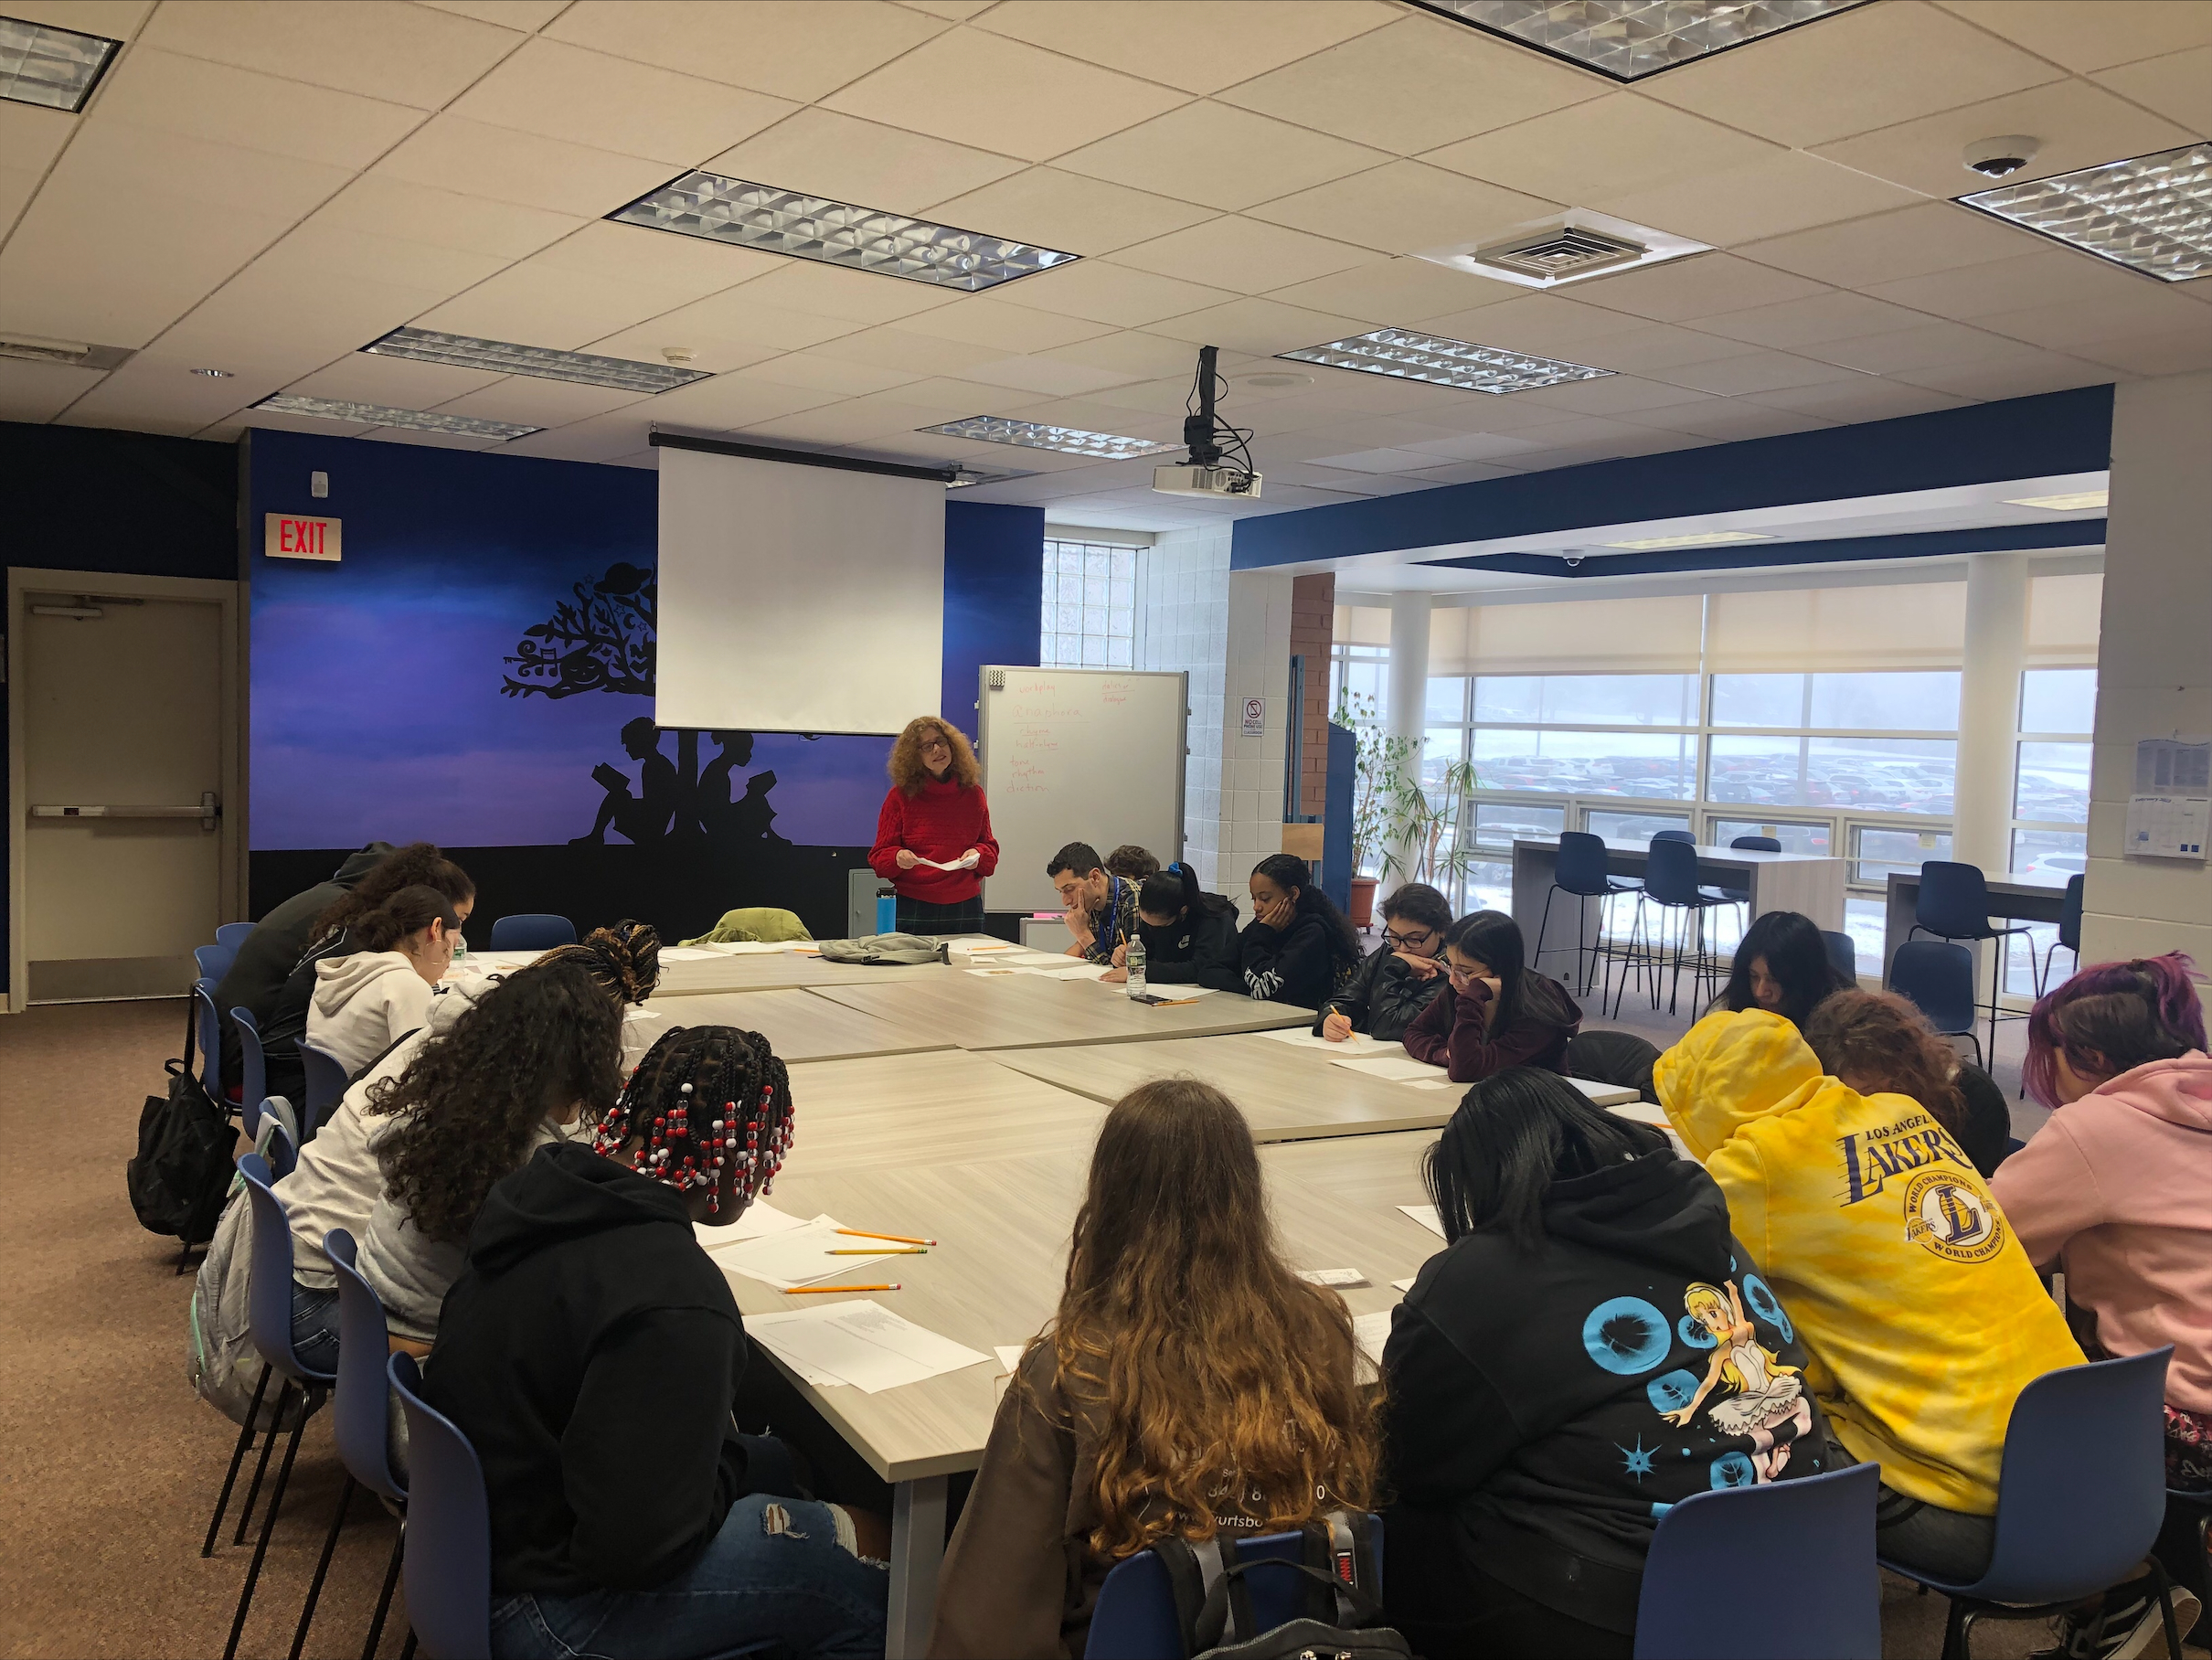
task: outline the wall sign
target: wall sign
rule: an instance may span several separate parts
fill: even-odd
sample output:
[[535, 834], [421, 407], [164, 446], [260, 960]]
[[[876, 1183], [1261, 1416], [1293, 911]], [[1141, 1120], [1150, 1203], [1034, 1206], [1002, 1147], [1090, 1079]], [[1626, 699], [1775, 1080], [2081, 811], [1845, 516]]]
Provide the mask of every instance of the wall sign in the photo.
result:
[[338, 562], [341, 558], [341, 521], [336, 518], [299, 516], [268, 512], [265, 516], [265, 557]]
[[1264, 697], [1251, 697], [1244, 699], [1241, 730], [1243, 736], [1258, 737], [1264, 735], [1266, 705]]

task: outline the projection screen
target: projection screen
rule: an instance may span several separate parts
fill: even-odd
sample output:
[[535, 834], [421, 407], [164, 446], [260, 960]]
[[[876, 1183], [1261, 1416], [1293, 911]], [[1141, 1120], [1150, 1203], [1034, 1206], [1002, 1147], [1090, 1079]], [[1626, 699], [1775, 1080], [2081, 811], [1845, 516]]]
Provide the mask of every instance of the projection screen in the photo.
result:
[[941, 697], [944, 485], [936, 482], [663, 447], [659, 450], [656, 724], [665, 727], [820, 733], [894, 733], [917, 714], [936, 713]]

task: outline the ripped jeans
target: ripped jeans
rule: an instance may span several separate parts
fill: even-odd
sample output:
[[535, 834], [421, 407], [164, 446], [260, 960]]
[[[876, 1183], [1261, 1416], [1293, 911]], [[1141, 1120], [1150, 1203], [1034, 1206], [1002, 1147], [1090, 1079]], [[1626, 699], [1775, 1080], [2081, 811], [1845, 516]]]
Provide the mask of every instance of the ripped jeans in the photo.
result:
[[498, 1660], [702, 1660], [768, 1640], [779, 1640], [788, 1654], [811, 1660], [875, 1660], [884, 1650], [888, 1580], [886, 1568], [863, 1559], [838, 1544], [828, 1505], [756, 1494], [735, 1502], [708, 1549], [687, 1571], [649, 1591], [494, 1597], [490, 1652]]

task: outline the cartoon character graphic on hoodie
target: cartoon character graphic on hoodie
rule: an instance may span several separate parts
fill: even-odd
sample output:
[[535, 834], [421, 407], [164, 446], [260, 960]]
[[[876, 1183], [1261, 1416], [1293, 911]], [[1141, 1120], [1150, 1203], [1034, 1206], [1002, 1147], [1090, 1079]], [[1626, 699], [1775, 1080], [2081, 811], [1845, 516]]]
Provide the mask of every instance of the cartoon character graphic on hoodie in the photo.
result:
[[[1686, 1342], [1714, 1349], [1704, 1379], [1685, 1407], [1661, 1413], [1677, 1427], [1687, 1427], [1717, 1387], [1724, 1384], [1733, 1392], [1707, 1408], [1708, 1421], [1722, 1434], [1748, 1436], [1755, 1442], [1750, 1460], [1759, 1483], [1771, 1482], [1788, 1462], [1793, 1442], [1811, 1433], [1812, 1407], [1802, 1382], [1801, 1368], [1781, 1363], [1781, 1357], [1760, 1343], [1734, 1280], [1722, 1288], [1700, 1282], [1690, 1284], [1684, 1294], [1687, 1316], [1679, 1329]], [[1778, 1441], [1777, 1431], [1786, 1423], [1791, 1432]]]

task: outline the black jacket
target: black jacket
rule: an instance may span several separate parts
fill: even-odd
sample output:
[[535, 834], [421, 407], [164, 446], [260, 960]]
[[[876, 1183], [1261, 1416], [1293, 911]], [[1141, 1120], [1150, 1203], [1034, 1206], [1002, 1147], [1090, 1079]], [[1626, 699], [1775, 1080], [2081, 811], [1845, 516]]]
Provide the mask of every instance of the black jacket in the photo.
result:
[[1284, 931], [1255, 920], [1240, 934], [1240, 963], [1242, 987], [1254, 1000], [1269, 1000], [1316, 1009], [1339, 988], [1340, 975], [1327, 925], [1316, 914], [1300, 913]]
[[749, 1486], [747, 1442], [735, 1431], [732, 1402], [748, 1351], [739, 1312], [724, 1277], [699, 1246], [681, 1197], [574, 1143], [548, 1145], [494, 1187], [468, 1237], [468, 1267], [447, 1293], [425, 1382], [425, 1398], [468, 1434], [482, 1464], [491, 1512], [492, 1583], [495, 1594], [643, 1590], [664, 1583], [696, 1562]]
[[321, 962], [356, 953], [362, 948], [347, 929], [339, 929], [309, 945], [272, 1000], [269, 1013], [260, 1022], [260, 1036], [266, 1060], [296, 1067], [318, 975], [316, 967]]
[[1245, 989], [1241, 974], [1237, 905], [1222, 896], [1201, 893], [1199, 906], [1169, 928], [1156, 928], [1139, 918], [1138, 931], [1145, 946], [1147, 984], [1196, 984], [1217, 991], [1240, 992]]
[[1386, 945], [1378, 948], [1363, 961], [1348, 984], [1318, 1010], [1313, 1029], [1316, 1035], [1331, 1008], [1348, 1016], [1355, 1029], [1387, 1042], [1401, 1038], [1405, 1031], [1449, 983], [1441, 966], [1435, 974], [1422, 979], [1396, 952]]
[[[1555, 1611], [1614, 1632], [1632, 1633], [1643, 1566], [1658, 1515], [1694, 1493], [1826, 1468], [1820, 1412], [1800, 1378], [1806, 1362], [1785, 1312], [1731, 1236], [1724, 1196], [1699, 1166], [1660, 1148], [1631, 1162], [1552, 1185], [1544, 1206], [1545, 1240], [1532, 1255], [1494, 1229], [1462, 1237], [1430, 1259], [1397, 1310], [1386, 1351], [1388, 1482], [1401, 1497], [1388, 1521], [1393, 1561], [1399, 1559], [1401, 1525], [1418, 1559], [1476, 1569]], [[1460, 1600], [1471, 1574], [1391, 1575], [1386, 1594], [1404, 1619], [1443, 1623], [1469, 1616]], [[1686, 1301], [1697, 1285], [1738, 1293], [1753, 1330], [1747, 1344], [1717, 1344]], [[1720, 1378], [1683, 1429], [1661, 1413], [1688, 1406], [1718, 1354], [1741, 1355], [1771, 1388], [1763, 1395]]]
[[330, 878], [280, 903], [263, 917], [247, 938], [216, 991], [217, 1006], [222, 1021], [225, 1078], [235, 1078], [240, 1050], [234, 1023], [229, 1017], [232, 1007], [247, 1007], [261, 1025], [268, 1022], [279, 994], [308, 946], [314, 920], [353, 889], [383, 858], [397, 850], [391, 843], [372, 842], [346, 858]]
[[2009, 1106], [2001, 1089], [1981, 1067], [1964, 1063], [1954, 1079], [1965, 1104], [1965, 1120], [1956, 1138], [1978, 1172], [1985, 1178], [1992, 1175], [2007, 1152], [2013, 1133]]

